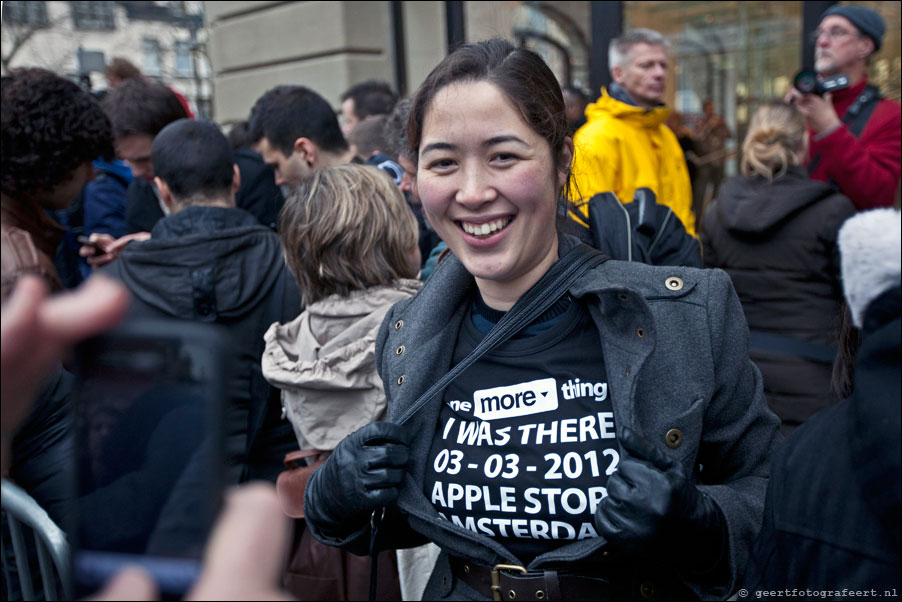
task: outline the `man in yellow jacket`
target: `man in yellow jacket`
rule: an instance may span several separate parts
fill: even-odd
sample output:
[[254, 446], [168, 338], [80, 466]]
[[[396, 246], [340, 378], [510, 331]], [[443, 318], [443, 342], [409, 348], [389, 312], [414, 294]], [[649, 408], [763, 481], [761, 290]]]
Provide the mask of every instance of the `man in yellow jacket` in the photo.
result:
[[695, 217], [691, 210], [692, 190], [684, 155], [675, 135], [664, 123], [670, 111], [662, 103], [666, 88], [668, 59], [668, 43], [659, 33], [648, 29], [636, 29], [625, 33], [611, 42], [609, 49], [609, 63], [614, 84], [601, 90], [601, 98], [586, 108], [587, 123], [579, 129], [574, 138], [575, 153], [572, 167], [571, 198], [578, 206], [584, 218], [588, 215], [588, 201], [597, 193], [613, 191], [623, 203], [630, 203], [637, 188], [646, 187], [656, 194], [658, 202], [671, 208], [690, 234], [695, 235]]

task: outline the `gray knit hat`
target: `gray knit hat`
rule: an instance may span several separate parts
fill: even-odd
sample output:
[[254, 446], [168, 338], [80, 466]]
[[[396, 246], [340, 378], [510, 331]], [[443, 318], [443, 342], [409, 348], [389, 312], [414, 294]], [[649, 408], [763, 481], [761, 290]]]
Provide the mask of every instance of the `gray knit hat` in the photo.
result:
[[869, 37], [874, 41], [875, 47], [875, 52], [881, 48], [882, 44], [882, 39], [886, 29], [884, 19], [875, 11], [866, 7], [857, 5], [834, 5], [823, 13], [819, 22], [829, 15], [836, 15], [841, 16], [847, 19], [865, 35]]

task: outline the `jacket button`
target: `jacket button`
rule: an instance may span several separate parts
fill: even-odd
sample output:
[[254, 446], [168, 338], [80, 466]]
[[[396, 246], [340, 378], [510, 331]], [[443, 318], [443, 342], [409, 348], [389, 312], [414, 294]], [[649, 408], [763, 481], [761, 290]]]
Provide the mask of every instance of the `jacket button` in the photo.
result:
[[665, 436], [665, 441], [667, 446], [673, 449], [679, 448], [682, 443], [683, 436], [682, 432], [678, 429], [670, 429]]
[[645, 333], [644, 329], [640, 327], [639, 329], [638, 327], [636, 333], [638, 338], [640, 339], [644, 338], [645, 334]]
[[402, 328], [403, 324], [403, 320], [398, 320], [395, 324], [394, 328], [396, 329], [394, 330], [399, 330]]
[[401, 355], [404, 353], [405, 349], [406, 348], [402, 345], [403, 346], [399, 346], [396, 351], [396, 355], [400, 356]]
[[682, 289], [684, 285], [683, 280], [678, 277], [674, 277], [666, 278], [665, 285], [668, 290], [674, 291], [678, 291]]
[[404, 375], [402, 375], [397, 379], [398, 385], [402, 385], [404, 381]]
[[653, 583], [649, 582], [645, 582], [640, 585], [640, 594], [643, 599], [650, 600], [654, 597], [655, 592], [655, 588]]

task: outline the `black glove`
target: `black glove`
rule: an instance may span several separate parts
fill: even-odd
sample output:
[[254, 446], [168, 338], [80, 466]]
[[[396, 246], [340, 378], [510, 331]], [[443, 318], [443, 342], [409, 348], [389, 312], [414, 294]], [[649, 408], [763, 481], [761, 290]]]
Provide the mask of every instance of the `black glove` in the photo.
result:
[[322, 532], [335, 535], [350, 534], [362, 527], [372, 511], [397, 499], [409, 456], [409, 448], [405, 433], [399, 425], [387, 422], [377, 422], [362, 427], [341, 441], [327, 460], [310, 478], [306, 488], [304, 509], [306, 520]]
[[599, 503], [594, 518], [598, 533], [615, 547], [634, 554], [657, 557], [667, 561], [674, 567], [696, 573], [706, 573], [719, 566], [724, 559], [726, 550], [725, 538], [726, 528], [722, 512], [710, 498], [699, 491], [686, 476], [681, 465], [656, 448], [628, 427], [624, 427], [619, 441], [624, 452], [617, 470], [608, 480], [607, 489], [608, 495]]

